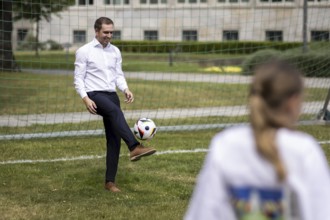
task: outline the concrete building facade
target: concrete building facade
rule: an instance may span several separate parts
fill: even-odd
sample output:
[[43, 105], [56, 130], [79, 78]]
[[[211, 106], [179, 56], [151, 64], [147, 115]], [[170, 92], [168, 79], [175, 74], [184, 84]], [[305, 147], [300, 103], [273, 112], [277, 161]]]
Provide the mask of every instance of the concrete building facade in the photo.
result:
[[[245, 41], [272, 41], [301, 42], [303, 38], [303, 0], [76, 0], [76, 4], [61, 12], [59, 16], [53, 15], [50, 22], [40, 21], [40, 43], [50, 39], [62, 44], [68, 44], [75, 48], [91, 40], [94, 36], [93, 26], [95, 19], [101, 16], [106, 16], [112, 18], [115, 24], [114, 38], [124, 40], [148, 40], [171, 41], [191, 40], [198, 41], [226, 41], [230, 40]], [[308, 0], [308, 9], [307, 35], [308, 41], [329, 40], [330, 24], [330, 1]], [[28, 36], [35, 33], [36, 24], [32, 24], [26, 21], [18, 21], [14, 23], [13, 39], [14, 47]]]

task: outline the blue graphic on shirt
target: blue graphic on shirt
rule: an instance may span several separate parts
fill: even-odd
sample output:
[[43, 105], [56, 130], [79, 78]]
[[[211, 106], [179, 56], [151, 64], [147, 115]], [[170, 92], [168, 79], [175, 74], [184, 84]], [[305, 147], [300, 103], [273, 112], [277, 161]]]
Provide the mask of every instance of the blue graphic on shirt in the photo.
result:
[[283, 189], [272, 189], [245, 187], [230, 187], [229, 190], [233, 206], [237, 219], [242, 220], [284, 220], [283, 214], [284, 204], [283, 205], [284, 196]]

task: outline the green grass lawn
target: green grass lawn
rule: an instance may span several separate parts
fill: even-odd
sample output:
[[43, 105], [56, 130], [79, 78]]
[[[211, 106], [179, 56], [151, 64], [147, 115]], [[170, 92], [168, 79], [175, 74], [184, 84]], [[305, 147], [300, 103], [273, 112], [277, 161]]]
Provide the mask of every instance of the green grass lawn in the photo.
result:
[[[55, 113], [76, 112], [86, 111], [78, 94], [76, 94], [73, 84], [73, 75], [44, 74], [22, 73], [5, 73], [0, 73], [1, 86], [0, 84], [0, 115]], [[123, 110], [154, 109], [177, 108], [210, 107], [219, 106], [246, 105], [247, 100], [247, 95], [249, 86], [245, 84], [226, 84], [210, 83], [188, 82], [152, 81], [133, 79], [129, 79], [128, 82], [131, 90], [135, 95], [135, 102], [130, 105], [122, 104]], [[327, 89], [311, 88], [313, 89], [306, 89], [305, 101], [323, 101], [327, 93]], [[125, 99], [121, 94], [121, 100]]]
[[[68, 219], [161, 220], [182, 219], [188, 204], [197, 177], [206, 153], [165, 154], [152, 156], [135, 163], [129, 162], [128, 151], [123, 143], [122, 147], [117, 182], [123, 193], [115, 194], [103, 190], [105, 166], [105, 137], [101, 136], [91, 136], [0, 141], [0, 219]], [[73, 75], [58, 75], [27, 73], [12, 73], [0, 72], [0, 115], [82, 112], [86, 111], [80, 98], [76, 93], [73, 86]], [[135, 95], [135, 104], [125, 105], [122, 101], [122, 109], [127, 110], [205, 107], [240, 105], [246, 105], [248, 85], [238, 84], [227, 84], [136, 80], [128, 79], [129, 86]], [[217, 54], [178, 54], [172, 67], [168, 65], [168, 54], [128, 54], [123, 54], [123, 70], [128, 71], [173, 72], [201, 72], [202, 63], [212, 66], [212, 60], [240, 57]], [[211, 130], [158, 132], [153, 140], [145, 143], [153, 146], [160, 152], [172, 150], [190, 150], [199, 148], [206, 149], [211, 139], [220, 129]], [[41, 52], [40, 57], [36, 57], [30, 52], [18, 52], [14, 55], [22, 68], [55, 69], [73, 69], [74, 56], [71, 52], [67, 57], [65, 52]], [[102, 121], [90, 121], [81, 123], [69, 124], [34, 125], [27, 127], [0, 127], [0, 134], [16, 134], [103, 129]], [[156, 120], [157, 126], [246, 122], [249, 116], [232, 117], [200, 117]], [[329, 126], [313, 125], [315, 126], [301, 126], [297, 128], [312, 135], [319, 141], [330, 141]], [[52, 160], [60, 158], [77, 158], [82, 156], [100, 156], [100, 158], [66, 161], [1, 164], [5, 161], [32, 160]], [[306, 89], [305, 101], [323, 101], [328, 89]], [[326, 156], [330, 162], [330, 143], [322, 144]], [[132, 126], [135, 120], [129, 120], [128, 124]], [[121, 101], [125, 98], [121, 95]]]
[[[203, 68], [206, 66], [214, 66], [217, 60], [237, 58], [241, 59], [245, 55], [211, 54], [212, 53], [204, 54], [180, 53], [174, 56], [172, 66], [170, 66], [169, 58], [169, 54], [153, 53], [122, 53], [123, 63], [123, 71], [164, 72], [191, 72], [189, 73], [203, 72]], [[75, 54], [71, 52], [67, 54], [65, 51], [41, 51], [39, 57], [35, 56], [33, 51], [19, 51], [14, 53], [17, 62], [21, 68], [40, 69], [62, 69], [73, 70], [74, 66]]]
[[[136, 219], [181, 219], [186, 208], [194, 183], [195, 177], [203, 161], [204, 153], [191, 154], [156, 155], [135, 163], [129, 162], [127, 149], [123, 146], [117, 179], [118, 184], [124, 192], [120, 194], [113, 194], [103, 189], [105, 158], [98, 159], [64, 162], [0, 165], [0, 177], [1, 181], [0, 194], [0, 211], [4, 219]], [[40, 140], [18, 141], [8, 141], [0, 142], [0, 148], [1, 152], [0, 161], [9, 160], [32, 159], [50, 159], [66, 157], [75, 157], [85, 155], [104, 155], [105, 142], [103, 137], [87, 137], [83, 138], [67, 138]], [[160, 151], [182, 149], [206, 148], [214, 131], [206, 131], [201, 134], [204, 138], [200, 138], [188, 132], [182, 132], [167, 134], [160, 134], [153, 140], [149, 142]]]
[[[203, 163], [205, 153], [169, 154], [151, 156], [135, 163], [129, 162], [128, 151], [124, 144], [122, 149], [117, 178], [117, 182], [123, 192], [119, 194], [113, 194], [103, 189], [105, 158], [55, 162], [19, 164], [0, 164], [0, 212], [3, 219], [115, 219], [136, 220], [155, 219], [159, 220], [182, 219], [185, 212], [195, 183], [196, 177]], [[95, 136], [93, 137], [55, 138], [11, 141], [0, 141], [0, 161], [19, 160], [50, 160], [58, 158], [69, 158], [83, 156], [97, 155], [104, 156], [105, 152], [105, 141], [103, 136]], [[155, 146], [158, 151], [179, 150], [186, 150], [199, 148], [206, 149], [211, 139], [219, 130], [204, 130], [196, 132], [159, 132], [154, 139], [145, 144]], [[319, 141], [330, 140], [329, 127], [323, 126], [302, 126], [298, 129], [314, 135]], [[321, 145], [328, 159], [330, 159], [330, 144]]]

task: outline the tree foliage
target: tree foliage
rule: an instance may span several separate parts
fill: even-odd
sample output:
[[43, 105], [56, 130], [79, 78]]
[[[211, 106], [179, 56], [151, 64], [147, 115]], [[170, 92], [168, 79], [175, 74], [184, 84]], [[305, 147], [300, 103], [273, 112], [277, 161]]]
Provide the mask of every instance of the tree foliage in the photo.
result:
[[38, 57], [39, 33], [39, 22], [43, 19], [50, 23], [52, 13], [60, 17], [59, 12], [66, 10], [70, 6], [75, 4], [75, 0], [13, 0], [13, 8], [14, 14], [13, 18], [15, 21], [23, 19], [26, 19], [36, 23], [36, 33], [35, 52]]
[[40, 20], [44, 19], [49, 22], [51, 18], [51, 14], [59, 15], [58, 14], [58, 12], [60, 12], [66, 9], [70, 6], [75, 4], [75, 0], [15, 0], [17, 1], [13, 1], [13, 9], [15, 13], [14, 18], [14, 20], [27, 19], [35, 22], [39, 22]]

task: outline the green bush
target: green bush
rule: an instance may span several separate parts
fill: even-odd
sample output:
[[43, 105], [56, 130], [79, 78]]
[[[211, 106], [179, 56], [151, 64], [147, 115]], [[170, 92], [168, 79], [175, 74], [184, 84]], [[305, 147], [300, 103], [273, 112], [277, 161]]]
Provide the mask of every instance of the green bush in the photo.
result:
[[304, 76], [311, 77], [330, 77], [330, 54], [322, 52], [314, 52], [312, 51], [307, 53], [303, 53], [300, 51], [294, 51], [296, 50], [291, 51], [283, 52], [275, 50], [261, 50], [249, 56], [243, 61], [242, 65], [242, 69], [243, 74], [248, 75], [252, 75], [254, 67], [259, 64], [267, 61], [270, 59], [275, 58], [288, 61], [288, 62], [292, 63], [298, 67], [302, 72]]
[[305, 54], [299, 53], [286, 53], [282, 55], [283, 59], [287, 60], [293, 63], [299, 68], [300, 68], [304, 75], [308, 77], [330, 77], [330, 54], [322, 53], [310, 52]]
[[45, 43], [47, 49], [50, 50], [62, 50], [64, 49], [62, 45], [57, 42], [53, 40], [47, 40]]
[[33, 36], [29, 34], [23, 42], [19, 42], [17, 46], [17, 50], [22, 51], [28, 51], [35, 50], [37, 46], [39, 50], [63, 50], [63, 46], [57, 42], [53, 40], [48, 40], [45, 42], [36, 42], [36, 37]]
[[152, 53], [168, 53], [175, 50], [176, 52], [189, 53], [210, 53], [233, 54], [250, 54], [262, 49], [274, 49], [282, 51], [299, 47], [301, 47], [301, 43], [295, 42], [251, 42], [239, 41], [217, 42], [208, 42], [186, 41], [175, 42], [171, 41], [114, 41], [113, 44], [117, 46], [122, 52]]
[[264, 63], [271, 59], [280, 57], [281, 52], [273, 49], [265, 49], [267, 50], [262, 50], [258, 51], [247, 57], [246, 58], [243, 62], [242, 65], [242, 73], [245, 75], [252, 75], [254, 70], [254, 67], [259, 64]]
[[32, 36], [33, 35], [28, 35], [23, 42], [19, 42], [17, 46], [17, 50], [24, 51], [29, 51], [34, 50], [38, 47], [39, 50], [44, 50], [45, 48], [45, 44], [40, 42], [38, 44], [36, 41], [36, 37]]

